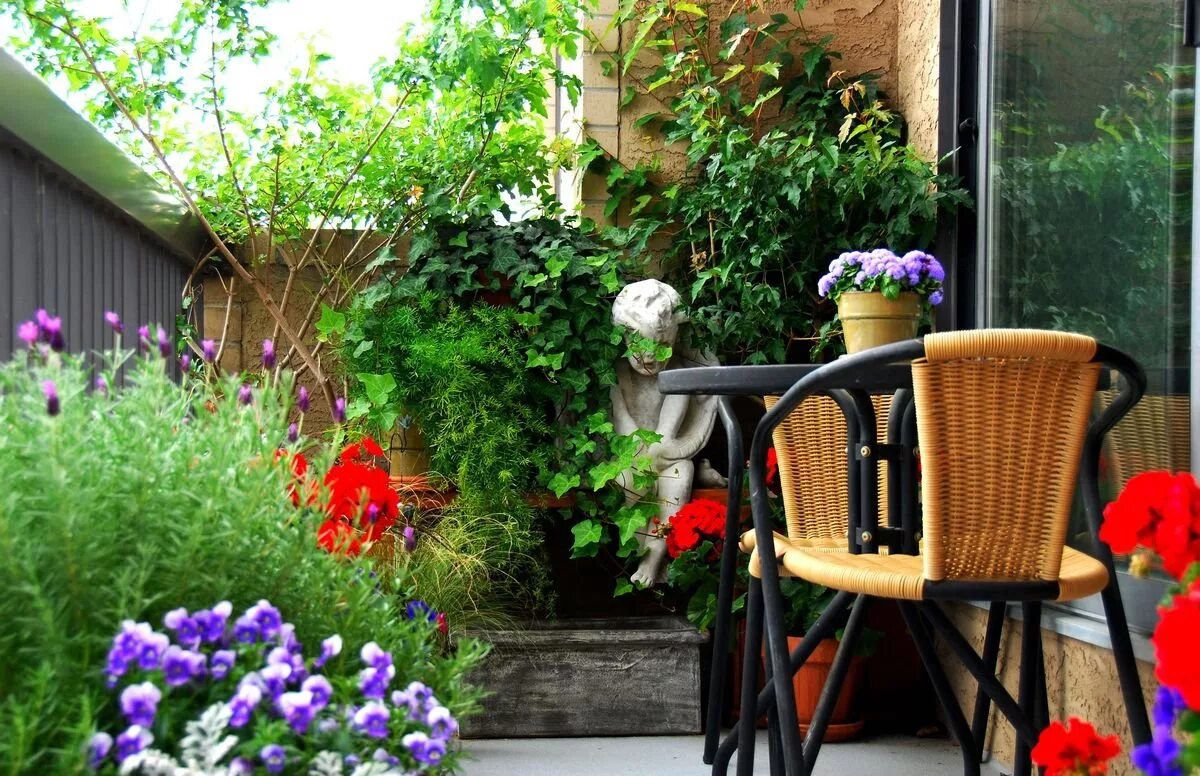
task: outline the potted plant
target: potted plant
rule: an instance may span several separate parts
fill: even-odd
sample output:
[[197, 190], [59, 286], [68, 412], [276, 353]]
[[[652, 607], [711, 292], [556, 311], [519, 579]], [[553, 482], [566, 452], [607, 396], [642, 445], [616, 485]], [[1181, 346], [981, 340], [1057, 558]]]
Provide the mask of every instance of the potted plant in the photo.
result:
[[914, 250], [899, 256], [887, 249], [880, 248], [869, 252], [844, 252], [830, 263], [828, 272], [818, 282], [819, 295], [836, 302], [848, 353], [854, 353], [881, 345], [914, 338], [923, 312], [942, 301], [945, 272], [940, 262], [930, 254]]

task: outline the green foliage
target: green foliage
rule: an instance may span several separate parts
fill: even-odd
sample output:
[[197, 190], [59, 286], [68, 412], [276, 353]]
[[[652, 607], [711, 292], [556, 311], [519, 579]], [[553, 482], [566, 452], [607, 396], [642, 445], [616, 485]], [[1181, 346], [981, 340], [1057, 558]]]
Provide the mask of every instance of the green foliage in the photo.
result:
[[[168, 378], [158, 357], [113, 356], [100, 361], [67, 358], [59, 363], [24, 354], [0, 368], [0, 482], [0, 583], [6, 592], [0, 604], [0, 662], [6, 669], [0, 688], [0, 767], [3, 773], [82, 773], [83, 742], [99, 722], [113, 730], [116, 711], [100, 676], [110, 640], [124, 618], [160, 624], [164, 612], [181, 605], [194, 610], [228, 598], [238, 612], [264, 598], [277, 605], [297, 627], [297, 637], [310, 648], [334, 632], [352, 646], [374, 640], [394, 652], [402, 680], [425, 680], [459, 710], [469, 711], [479, 696], [461, 683], [461, 674], [481, 657], [481, 648], [468, 641], [447, 657], [432, 639], [430, 627], [405, 620], [397, 605], [402, 599], [368, 582], [366, 561], [348, 564], [320, 550], [315, 542], [317, 516], [295, 508], [286, 496], [290, 474], [274, 458], [286, 434], [290, 379], [278, 389], [255, 389], [251, 407], [237, 403], [238, 382], [230, 380], [211, 390], [189, 379], [181, 389]], [[54, 379], [61, 399], [61, 415], [48, 417], [41, 382]], [[98, 368], [114, 386], [123, 380], [125, 388], [107, 394], [89, 389]], [[408, 580], [400, 578], [395, 587], [408, 593]]]
[[[621, 70], [658, 104], [639, 123], [686, 148], [687, 172], [681, 181], [661, 186], [653, 163], [630, 170], [598, 157], [594, 169], [606, 175], [611, 194], [609, 213], [628, 204], [632, 221], [615, 233], [619, 242], [639, 254], [667, 240], [666, 262], [683, 288], [699, 344], [729, 359], [752, 363], [784, 361], [793, 342], [818, 340], [822, 323], [834, 313], [817, 298], [815, 282], [832, 257], [843, 251], [887, 247], [900, 252], [930, 245], [938, 213], [962, 204], [966, 196], [902, 141], [902, 120], [885, 107], [870, 76], [851, 78], [833, 69], [829, 38], [813, 41], [784, 14], [767, 15], [758, 2], [738, 0], [723, 19], [709, 18], [710, 2], [682, 3], [675, 0], [631, 0], [624, 3], [615, 23], [632, 23], [638, 31], [620, 57]], [[639, 63], [654, 62], [647, 75]]]

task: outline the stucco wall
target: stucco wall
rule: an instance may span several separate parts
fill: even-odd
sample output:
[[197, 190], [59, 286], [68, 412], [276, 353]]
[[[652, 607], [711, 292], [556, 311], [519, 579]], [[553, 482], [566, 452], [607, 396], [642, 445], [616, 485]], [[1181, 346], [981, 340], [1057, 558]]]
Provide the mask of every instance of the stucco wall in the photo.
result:
[[938, 147], [938, 99], [940, 54], [940, 0], [897, 0], [896, 87], [896, 104], [907, 121], [910, 143], [928, 159], [936, 158]]
[[[1043, 634], [1050, 715], [1051, 719], [1065, 719], [1076, 716], [1090, 720], [1101, 733], [1116, 733], [1121, 735], [1124, 753], [1129, 753], [1131, 741], [1111, 651], [1045, 630]], [[1009, 619], [1005, 628], [1000, 658], [1000, 674], [1006, 686], [1016, 697], [1022, 623]], [[987, 615], [987, 611], [967, 604], [948, 608], [951, 618], [976, 649], [981, 652]], [[948, 651], [942, 646], [942, 661], [969, 722], [972, 714], [976, 689], [975, 682]], [[993, 708], [989, 726], [988, 740], [994, 761], [1008, 765], [1013, 761], [1014, 738], [1011, 726]], [[1152, 665], [1138, 663], [1147, 702], [1152, 702], [1155, 685]], [[1123, 756], [1110, 767], [1111, 776], [1133, 776], [1137, 772], [1129, 765], [1127, 756]]]

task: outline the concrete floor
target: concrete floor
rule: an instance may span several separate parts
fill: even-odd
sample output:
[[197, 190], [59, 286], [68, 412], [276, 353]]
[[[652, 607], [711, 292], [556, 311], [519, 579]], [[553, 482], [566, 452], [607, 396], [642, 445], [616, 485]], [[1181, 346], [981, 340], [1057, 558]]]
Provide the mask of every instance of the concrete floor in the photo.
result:
[[[473, 740], [464, 743], [467, 756], [463, 771], [467, 776], [703, 776], [711, 770], [700, 761], [704, 738], [698, 736], [673, 737], [540, 739]], [[908, 737], [881, 737], [848, 744], [833, 744], [822, 748], [815, 772], [819, 776], [952, 776], [963, 773], [958, 747], [946, 739], [920, 739]], [[755, 775], [768, 775], [764, 732], [756, 749]], [[984, 774], [1000, 774], [998, 770], [985, 767]]]

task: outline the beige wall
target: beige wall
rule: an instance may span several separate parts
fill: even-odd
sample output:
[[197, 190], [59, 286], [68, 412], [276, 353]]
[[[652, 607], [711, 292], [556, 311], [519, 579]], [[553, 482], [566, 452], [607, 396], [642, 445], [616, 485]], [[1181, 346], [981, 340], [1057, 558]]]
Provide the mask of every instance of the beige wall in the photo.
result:
[[898, 0], [896, 75], [897, 79], [896, 104], [907, 121], [910, 143], [929, 160], [937, 157], [940, 21], [940, 0]]
[[[1050, 713], [1051, 719], [1065, 720], [1074, 715], [1091, 721], [1100, 733], [1119, 733], [1125, 754], [1130, 751], [1131, 741], [1111, 650], [1044, 630], [1043, 634]], [[1009, 620], [1005, 628], [1000, 660], [1000, 673], [1006, 688], [1016, 696], [1022, 622]], [[950, 607], [951, 618], [977, 650], [981, 652], [987, 615], [987, 611], [967, 604]], [[971, 719], [976, 689], [974, 681], [946, 649], [942, 648], [942, 660], [967, 718]], [[993, 708], [989, 726], [988, 741], [994, 760], [1007, 765], [1013, 761], [1014, 741], [1012, 728]], [[1156, 685], [1151, 664], [1138, 662], [1147, 703], [1152, 702]], [[1136, 772], [1123, 754], [1110, 768], [1111, 776], [1134, 776]]]

